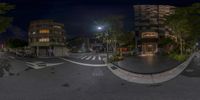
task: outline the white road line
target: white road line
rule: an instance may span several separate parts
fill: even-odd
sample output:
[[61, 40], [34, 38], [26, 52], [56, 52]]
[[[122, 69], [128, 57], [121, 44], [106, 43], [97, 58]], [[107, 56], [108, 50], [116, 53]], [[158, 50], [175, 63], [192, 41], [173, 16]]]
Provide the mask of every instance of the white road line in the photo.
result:
[[59, 58], [69, 62], [80, 65], [84, 66], [97, 67], [104, 67], [108, 65], [106, 64], [90, 64], [82, 63], [74, 61], [67, 59], [63, 58]]
[[93, 56], [92, 60], [95, 60], [96, 56]]
[[86, 58], [86, 60], [90, 60], [88, 59], [92, 58], [92, 56], [88, 56], [90, 57]]
[[64, 63], [62, 62], [58, 63], [47, 63], [46, 65], [47, 67], [60, 65]]
[[101, 60], [101, 58], [102, 57], [98, 56], [98, 59]]
[[88, 56], [85, 56], [80, 59], [84, 59]]
[[26, 65], [32, 68], [36, 69], [40, 69], [48, 67], [55, 66], [63, 64], [63, 62], [57, 63], [48, 63], [37, 61], [39, 62], [26, 62]]

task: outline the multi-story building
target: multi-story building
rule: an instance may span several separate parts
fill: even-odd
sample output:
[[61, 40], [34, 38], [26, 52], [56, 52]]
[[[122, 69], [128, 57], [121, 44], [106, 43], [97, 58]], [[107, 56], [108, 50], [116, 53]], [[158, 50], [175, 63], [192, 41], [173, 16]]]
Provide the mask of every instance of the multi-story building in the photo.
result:
[[31, 22], [29, 28], [29, 45], [32, 49], [36, 56], [62, 56], [66, 53], [65, 42], [66, 39], [65, 36], [64, 24], [59, 23], [55, 22], [52, 20], [36, 20]]
[[154, 54], [158, 52], [158, 42], [163, 38], [164, 38], [170, 34], [171, 34], [171, 32], [170, 28], [165, 25], [164, 22], [166, 19], [165, 17], [173, 13], [174, 11], [175, 6], [163, 5], [135, 5], [134, 8], [134, 25], [136, 36], [136, 46], [139, 51], [142, 55]]

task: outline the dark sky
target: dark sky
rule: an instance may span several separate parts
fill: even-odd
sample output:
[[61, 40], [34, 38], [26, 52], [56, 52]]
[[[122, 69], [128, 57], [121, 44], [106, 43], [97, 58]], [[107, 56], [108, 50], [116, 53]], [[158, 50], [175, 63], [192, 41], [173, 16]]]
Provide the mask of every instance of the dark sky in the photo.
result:
[[122, 15], [126, 16], [127, 25], [127, 29], [131, 31], [131, 26], [133, 19], [133, 10], [132, 5], [137, 4], [167, 4], [179, 6], [184, 6], [189, 5], [195, 2], [200, 2], [200, 0], [1, 0], [1, 1], [10, 3], [16, 5], [16, 7], [9, 15], [14, 17], [14, 20], [13, 25], [19, 27], [25, 33], [23, 34], [27, 33], [28, 29], [28, 25], [31, 20], [42, 19], [54, 19], [54, 20], [65, 24], [66, 31], [68, 35], [72, 36], [83, 35], [88, 35], [94, 32], [95, 20], [98, 20], [106, 16], [113, 15]]

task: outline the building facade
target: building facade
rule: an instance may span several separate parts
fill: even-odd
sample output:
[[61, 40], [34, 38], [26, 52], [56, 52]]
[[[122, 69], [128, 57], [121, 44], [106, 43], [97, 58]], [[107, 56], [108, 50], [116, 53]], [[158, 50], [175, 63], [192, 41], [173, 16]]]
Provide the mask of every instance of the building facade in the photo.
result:
[[64, 56], [67, 50], [65, 46], [66, 37], [65, 36], [64, 24], [59, 23], [55, 22], [52, 20], [36, 20], [31, 22], [29, 28], [29, 45], [32, 49], [32, 50], [36, 56]]
[[151, 55], [157, 53], [159, 50], [158, 44], [161, 39], [164, 38], [170, 34], [171, 34], [171, 29], [164, 24], [165, 20], [166, 20], [165, 17], [169, 15], [174, 13], [174, 6], [164, 5], [135, 5], [134, 8], [134, 26], [136, 37], [136, 47], [139, 52], [143, 55]]

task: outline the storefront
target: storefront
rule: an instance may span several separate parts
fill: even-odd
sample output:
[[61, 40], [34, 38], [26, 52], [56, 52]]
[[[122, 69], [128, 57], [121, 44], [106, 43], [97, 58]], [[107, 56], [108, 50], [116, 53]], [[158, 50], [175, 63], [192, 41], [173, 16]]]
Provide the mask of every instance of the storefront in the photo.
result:
[[147, 54], [147, 55], [151, 54], [155, 54], [157, 51], [157, 43], [152, 43], [154, 42], [150, 43], [143, 43], [142, 46], [142, 54]]
[[141, 54], [144, 55], [152, 55], [158, 52], [158, 33], [156, 32], [144, 32], [140, 35], [142, 35], [141, 38], [142, 38], [141, 41]]

